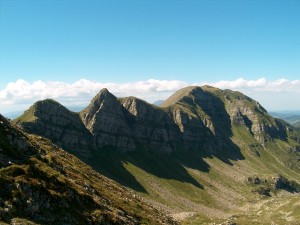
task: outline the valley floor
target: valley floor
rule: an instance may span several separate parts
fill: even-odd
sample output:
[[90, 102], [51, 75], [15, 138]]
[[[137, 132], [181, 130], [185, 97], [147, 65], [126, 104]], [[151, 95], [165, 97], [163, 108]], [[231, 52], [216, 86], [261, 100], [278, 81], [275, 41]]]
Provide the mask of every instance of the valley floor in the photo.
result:
[[[294, 225], [298, 225], [300, 220], [300, 194], [295, 194], [283, 193], [279, 196], [270, 198], [263, 199], [259, 199], [255, 202], [251, 202], [247, 203], [244, 207], [240, 208], [240, 212], [229, 216], [226, 218], [213, 218], [213, 219], [198, 213], [185, 213], [191, 215], [187, 218], [182, 218], [182, 224], [186, 225], [207, 224], [236, 224], [241, 225], [254, 224], [275, 225], [283, 224]], [[175, 214], [175, 219], [177, 216]], [[223, 215], [219, 215], [222, 217]]]

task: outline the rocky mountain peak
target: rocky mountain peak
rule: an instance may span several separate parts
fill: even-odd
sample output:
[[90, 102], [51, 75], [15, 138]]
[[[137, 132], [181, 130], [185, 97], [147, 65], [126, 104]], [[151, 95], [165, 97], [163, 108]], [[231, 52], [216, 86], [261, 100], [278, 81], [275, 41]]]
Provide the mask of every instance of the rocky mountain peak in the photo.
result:
[[116, 110], [116, 108], [118, 108], [119, 103], [116, 97], [112, 94], [105, 88], [104, 88], [92, 99], [90, 103], [85, 109], [80, 112], [80, 116], [83, 122], [88, 129], [91, 130], [98, 114], [101, 110], [109, 111], [111, 110], [112, 112]]
[[109, 92], [107, 88], [104, 88], [100, 90], [98, 94], [94, 97], [92, 101], [96, 102], [97, 101], [104, 101], [106, 99], [116, 98], [115, 97], [112, 93]]
[[128, 125], [124, 116], [123, 107], [116, 97], [112, 94], [106, 89], [102, 89], [92, 100], [86, 109], [80, 112], [80, 117], [82, 121], [85, 126], [91, 133], [94, 137], [94, 142], [98, 149], [104, 146], [111, 146], [118, 147], [122, 149], [134, 149], [135, 147], [133, 140], [130, 137], [130, 129]]

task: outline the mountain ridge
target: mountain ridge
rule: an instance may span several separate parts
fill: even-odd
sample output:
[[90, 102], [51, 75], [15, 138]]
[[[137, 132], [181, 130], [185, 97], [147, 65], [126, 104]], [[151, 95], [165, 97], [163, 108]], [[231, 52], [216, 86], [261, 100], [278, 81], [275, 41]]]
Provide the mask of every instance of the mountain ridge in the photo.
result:
[[[83, 124], [91, 139], [85, 142], [90, 144], [84, 154], [69, 146], [65, 149], [77, 155], [99, 172], [123, 185], [131, 188], [152, 204], [167, 211], [175, 218], [180, 218], [184, 224], [209, 224], [213, 222], [222, 222], [234, 219], [239, 224], [250, 224], [254, 217], [259, 217], [258, 224], [265, 224], [272, 220], [282, 224], [286, 221], [284, 213], [291, 213], [290, 224], [296, 224], [299, 219], [297, 208], [297, 203], [299, 199], [298, 188], [300, 181], [300, 133], [290, 125], [281, 120], [273, 118], [258, 102], [239, 92], [205, 86], [203, 87], [191, 87], [171, 97], [171, 104], [167, 102], [165, 107], [158, 107], [134, 97], [117, 98], [104, 89], [105, 99], [103, 93], [95, 97], [96, 104], [92, 101], [81, 116], [89, 115], [86, 125], [90, 122], [89, 129]], [[31, 133], [36, 132], [34, 124], [40, 124], [61, 134], [59, 126], [39, 117], [36, 121], [22, 122], [22, 116], [16, 123]], [[277, 208], [276, 201], [282, 202], [290, 207], [281, 207], [283, 214], [269, 208]], [[76, 130], [68, 127], [62, 127], [74, 136], [79, 137]], [[47, 110], [48, 114], [55, 115], [58, 113]], [[47, 136], [57, 144], [55, 137]], [[59, 139], [63, 144], [69, 144], [63, 139]], [[76, 118], [81, 117], [76, 113]]]
[[[101, 90], [91, 101], [89, 105], [78, 114], [72, 112], [53, 100], [46, 100], [36, 103], [32, 110], [28, 110], [20, 117], [14, 120], [18, 124], [28, 131], [33, 131], [55, 140], [57, 144], [67, 149], [76, 149], [75, 144], [70, 140], [65, 142], [62, 133], [60, 137], [53, 138], [52, 134], [48, 134], [35, 128], [29, 128], [39, 121], [48, 121], [52, 118], [38, 114], [52, 112], [59, 117], [66, 117], [65, 123], [76, 125], [79, 130], [84, 131], [82, 134], [77, 134], [72, 130], [65, 131], [75, 135], [77, 140], [84, 140], [84, 143], [76, 143], [82, 149], [86, 152], [86, 156], [88, 157], [90, 149], [97, 150], [106, 146], [110, 146], [129, 151], [135, 150], [141, 144], [148, 149], [155, 149], [159, 151], [167, 153], [173, 151], [177, 148], [183, 148], [208, 146], [213, 149], [226, 145], [227, 140], [230, 135], [231, 124], [236, 125], [245, 125], [253, 134], [260, 144], [264, 145], [265, 142], [275, 136], [284, 136], [284, 131], [280, 123], [268, 115], [265, 109], [260, 106], [259, 103], [240, 93], [227, 90], [222, 90], [208, 86], [201, 87], [193, 86], [179, 90], [158, 107], [137, 98], [129, 97], [118, 99], [106, 89]], [[47, 108], [47, 104], [53, 104], [59, 108], [50, 107], [48, 112], [43, 107]], [[259, 121], [263, 116], [265, 121]], [[85, 143], [94, 143], [89, 146]], [[136, 123], [138, 127], [131, 125]], [[210, 141], [215, 138], [217, 141]], [[33, 121], [36, 117], [38, 121]], [[40, 123], [38, 127], [43, 127]], [[138, 143], [141, 139], [143, 143]], [[64, 113], [58, 113], [59, 110]], [[209, 140], [207, 144], [205, 140]]]

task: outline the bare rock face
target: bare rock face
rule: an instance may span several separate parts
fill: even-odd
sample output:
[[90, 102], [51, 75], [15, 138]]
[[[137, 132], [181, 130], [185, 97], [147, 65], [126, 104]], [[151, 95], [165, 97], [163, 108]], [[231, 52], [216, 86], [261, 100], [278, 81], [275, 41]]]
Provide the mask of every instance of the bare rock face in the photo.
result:
[[91, 101], [88, 107], [78, 114], [70, 111], [53, 100], [47, 100], [38, 102], [34, 105], [22, 116], [14, 121], [27, 131], [47, 137], [60, 146], [89, 158], [92, 150], [97, 151], [111, 148], [116, 148], [122, 151], [147, 150], [152, 150], [164, 153], [169, 153], [177, 149], [187, 150], [204, 148], [214, 152], [232, 146], [232, 126], [244, 126], [263, 147], [267, 141], [277, 138], [284, 139], [286, 136], [287, 128], [280, 122], [271, 117], [259, 103], [240, 93], [228, 90], [222, 90], [207, 86], [201, 88], [196, 86], [180, 89], [158, 107], [150, 104], [140, 99], [133, 97], [118, 99], [106, 89], [101, 90]]
[[259, 103], [252, 99], [238, 92], [227, 91], [225, 97], [228, 110], [228, 114], [229, 114], [233, 125], [241, 125], [246, 126], [254, 137], [260, 144], [264, 146], [266, 142], [275, 138], [286, 139], [286, 129], [283, 124], [271, 117], [267, 112]]
[[132, 135], [135, 139], [147, 149], [165, 152], [172, 152], [172, 143], [176, 142], [176, 141], [180, 134], [178, 129], [171, 118], [168, 113], [159, 108], [144, 101], [133, 97], [122, 99], [121, 103], [124, 108], [124, 115], [126, 116], [126, 120], [130, 127]]
[[110, 93], [107, 89], [102, 89], [99, 93], [91, 102], [89, 106], [80, 113], [80, 117], [88, 130], [92, 133], [93, 137], [94, 145], [96, 148], [100, 148], [108, 146], [116, 147], [125, 151], [135, 149], [135, 144], [131, 136], [131, 132], [129, 126], [126, 122], [122, 108], [122, 106], [115, 96]]
[[198, 148], [204, 148], [211, 151], [215, 151], [220, 148], [230, 145], [229, 135], [231, 135], [230, 124], [230, 118], [226, 110], [223, 102], [216, 96], [210, 92], [199, 87], [188, 87], [178, 91], [163, 103], [162, 106], [170, 108], [172, 112], [174, 121], [180, 127], [182, 139], [181, 141], [183, 148], [189, 149]]
[[86, 157], [88, 157], [89, 153], [89, 149], [93, 147], [91, 144], [91, 140], [92, 136], [88, 130], [85, 127], [77, 114], [70, 111], [56, 101], [49, 99], [37, 102], [25, 112], [23, 116], [26, 119], [18, 121], [17, 118], [17, 123], [26, 130], [32, 133], [34, 133], [48, 138], [61, 147], [66, 148], [71, 151]]

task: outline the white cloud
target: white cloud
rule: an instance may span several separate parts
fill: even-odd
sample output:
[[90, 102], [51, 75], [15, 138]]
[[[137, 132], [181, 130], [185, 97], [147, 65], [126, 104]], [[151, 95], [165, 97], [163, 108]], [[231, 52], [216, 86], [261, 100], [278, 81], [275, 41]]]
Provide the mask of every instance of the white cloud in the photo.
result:
[[290, 81], [286, 79], [280, 79], [272, 81], [268, 81], [266, 78], [262, 78], [255, 80], [246, 80], [242, 78], [232, 81], [220, 81], [212, 83], [210, 82], [203, 82], [199, 83], [200, 86], [203, 85], [207, 84], [213, 86], [223, 89], [228, 89], [237, 90], [267, 92], [293, 92], [300, 93], [300, 80], [294, 80]]
[[[150, 79], [146, 81], [142, 81], [127, 83], [104, 83], [83, 79], [77, 81], [72, 83], [45, 81], [40, 80], [30, 83], [22, 79], [8, 83], [4, 89], [0, 90], [0, 104], [1, 112], [3, 113], [18, 109], [18, 110], [27, 108], [36, 101], [47, 98], [52, 98], [57, 100], [66, 106], [71, 105], [87, 105], [92, 98], [103, 88], [107, 88], [112, 93], [119, 97], [130, 96], [135, 96], [144, 99], [149, 102], [161, 99], [165, 99], [178, 89], [191, 85], [197, 85], [201, 86], [206, 84], [223, 89], [227, 89], [238, 90], [258, 100], [267, 108], [281, 108], [276, 105], [287, 107], [287, 109], [300, 109], [300, 103], [291, 102], [289, 106], [287, 99], [285, 102], [282, 94], [287, 93], [289, 97], [300, 97], [300, 80], [293, 80], [281, 79], [270, 81], [265, 78], [261, 78], [256, 80], [248, 80], [241, 78], [232, 81], [226, 80], [215, 82], [201, 82], [194, 84], [177, 80], [158, 80]], [[281, 103], [273, 99], [275, 95], [280, 95]]]

